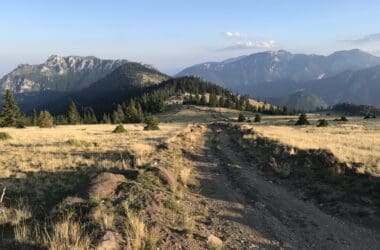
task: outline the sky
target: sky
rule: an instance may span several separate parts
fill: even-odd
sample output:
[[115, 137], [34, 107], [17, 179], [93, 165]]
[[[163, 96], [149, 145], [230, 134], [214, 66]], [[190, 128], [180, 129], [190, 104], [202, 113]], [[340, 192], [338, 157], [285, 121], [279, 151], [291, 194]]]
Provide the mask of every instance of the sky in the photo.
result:
[[333, 51], [358, 48], [380, 56], [380, 0], [374, 0], [248, 0], [125, 0], [0, 0], [0, 77], [14, 69], [19, 64], [33, 64], [42, 63], [52, 54], [67, 56], [72, 55], [86, 56], [90, 55], [106, 59], [124, 59], [153, 65], [165, 73], [174, 74], [187, 66], [208, 61], [218, 61], [233, 57], [264, 51], [284, 49], [294, 53], [321, 54], [327, 55]]

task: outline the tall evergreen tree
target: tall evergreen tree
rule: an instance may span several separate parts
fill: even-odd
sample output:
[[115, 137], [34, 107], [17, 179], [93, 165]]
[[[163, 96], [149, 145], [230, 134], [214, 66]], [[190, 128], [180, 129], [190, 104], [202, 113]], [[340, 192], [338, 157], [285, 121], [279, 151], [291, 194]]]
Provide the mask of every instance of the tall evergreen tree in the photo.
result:
[[41, 111], [39, 117], [38, 122], [38, 126], [42, 128], [50, 128], [54, 126], [54, 119], [48, 111]]
[[68, 115], [67, 113], [68, 123], [71, 124], [79, 124], [81, 122], [81, 118], [76, 106], [77, 105], [73, 102], [75, 101], [71, 101], [68, 108]]
[[32, 111], [31, 120], [31, 125], [33, 126], [37, 126], [38, 124], [38, 114], [36, 110], [37, 109], [33, 109]]
[[17, 104], [11, 91], [10, 90], [6, 90], [4, 100], [5, 98], [0, 118], [1, 119], [0, 124], [2, 127], [15, 126], [16, 126], [17, 122], [20, 117], [20, 110]]
[[123, 123], [125, 120], [125, 115], [122, 105], [118, 104], [116, 110], [118, 118], [119, 123]]
[[207, 99], [205, 94], [202, 94], [200, 101], [200, 103], [199, 104], [203, 106], [206, 106], [208, 104]]
[[210, 93], [209, 102], [209, 106], [212, 107], [216, 107], [218, 105], [218, 101], [217, 97], [215, 93]]
[[111, 123], [111, 119], [109, 115], [110, 114], [103, 113], [102, 123], [109, 124]]

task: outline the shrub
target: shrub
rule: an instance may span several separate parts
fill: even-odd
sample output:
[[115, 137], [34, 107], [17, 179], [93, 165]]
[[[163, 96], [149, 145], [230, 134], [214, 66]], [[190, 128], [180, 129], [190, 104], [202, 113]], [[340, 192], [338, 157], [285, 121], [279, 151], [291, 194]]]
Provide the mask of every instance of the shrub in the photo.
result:
[[246, 121], [246, 117], [242, 114], [244, 113], [240, 113], [238, 117], [238, 122], [242, 122]]
[[5, 140], [13, 138], [8, 134], [9, 133], [4, 132], [0, 132], [0, 140]]
[[117, 125], [115, 129], [114, 128], [113, 133], [126, 133], [127, 131], [122, 124], [118, 124], [120, 125]]
[[261, 121], [261, 115], [260, 114], [256, 114], [254, 120], [255, 123], [260, 123]]
[[349, 120], [344, 116], [343, 115], [340, 119], [340, 121], [344, 121], [345, 122]]
[[305, 113], [302, 113], [299, 117], [298, 121], [294, 124], [297, 126], [300, 125], [310, 125], [310, 122], [309, 122]]
[[147, 116], [145, 119], [145, 124], [146, 124], [144, 128], [144, 130], [159, 130], [158, 124], [159, 122], [157, 118], [153, 116]]
[[318, 121], [317, 127], [327, 127], [329, 125], [327, 120], [323, 119], [322, 119]]

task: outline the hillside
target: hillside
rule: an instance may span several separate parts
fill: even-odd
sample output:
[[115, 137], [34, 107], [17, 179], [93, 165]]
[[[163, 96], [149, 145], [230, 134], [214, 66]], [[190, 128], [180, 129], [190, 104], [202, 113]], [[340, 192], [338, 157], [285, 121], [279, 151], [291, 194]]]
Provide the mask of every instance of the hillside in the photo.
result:
[[329, 105], [345, 102], [350, 102], [360, 104], [380, 106], [380, 66], [373, 67], [355, 71], [347, 71], [332, 77], [316, 81], [311, 81], [299, 85], [299, 87], [311, 93], [324, 99]]
[[76, 91], [87, 87], [94, 82], [102, 78], [120, 66], [126, 63], [126, 60], [104, 60], [94, 57], [89, 57], [71, 56], [65, 57], [56, 55], [52, 55], [44, 63], [37, 65], [30, 65], [26, 64], [20, 65], [14, 70], [3, 77], [0, 81], [0, 92], [2, 93], [6, 89], [10, 89], [15, 93], [22, 93], [46, 91]]
[[266, 100], [270, 103], [280, 106], [286, 106], [289, 108], [301, 111], [314, 111], [318, 109], [324, 109], [328, 107], [328, 106], [324, 100], [318, 97], [303, 91], [299, 91], [295, 93], [288, 96], [283, 97], [271, 98], [266, 98]]

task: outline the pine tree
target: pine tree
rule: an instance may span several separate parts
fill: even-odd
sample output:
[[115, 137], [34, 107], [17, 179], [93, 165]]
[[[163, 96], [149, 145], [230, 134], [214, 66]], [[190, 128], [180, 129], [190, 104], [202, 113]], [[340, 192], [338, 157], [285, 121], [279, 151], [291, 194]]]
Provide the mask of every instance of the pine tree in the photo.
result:
[[146, 126], [145, 124], [144, 130], [159, 130], [158, 123], [159, 125], [159, 122], [157, 118], [153, 116], [150, 115], [145, 118], [145, 122]]
[[200, 97], [198, 93], [196, 93], [194, 99], [194, 103], [195, 105], [199, 105], [200, 101]]
[[123, 123], [125, 120], [125, 115], [124, 111], [122, 107], [122, 105], [118, 104], [116, 110], [119, 122], [119, 123]]
[[38, 122], [38, 126], [42, 128], [50, 128], [54, 126], [54, 120], [50, 113], [47, 111], [41, 111], [39, 117]]
[[126, 121], [130, 123], [140, 123], [144, 120], [144, 116], [142, 108], [139, 102], [136, 102], [132, 99], [129, 103], [126, 109]]
[[137, 109], [136, 123], [140, 123], [143, 122], [144, 118], [144, 113], [141, 106], [139, 102], [136, 102], [136, 111]]
[[109, 115], [110, 114], [103, 113], [102, 123], [109, 124], [111, 123], [111, 119]]
[[219, 100], [218, 101], [218, 106], [220, 107], [224, 107], [225, 103], [225, 97], [224, 96], [220, 96]]
[[122, 123], [122, 122], [119, 117], [118, 113], [115, 109], [112, 114], [112, 122], [113, 124], [117, 124]]
[[68, 114], [67, 116], [69, 125], [70, 124], [79, 124], [81, 122], [81, 118], [79, 113], [78, 112], [76, 105], [74, 102], [75, 101], [71, 101], [68, 108]]
[[31, 125], [33, 126], [37, 126], [38, 124], [38, 114], [36, 110], [37, 109], [33, 109], [32, 111], [31, 120]]
[[260, 114], [256, 114], [254, 120], [255, 123], [257, 123], [261, 122], [261, 115]]
[[218, 103], [217, 96], [216, 97], [215, 93], [211, 93], [209, 99], [209, 106], [212, 107], [216, 107]]
[[0, 124], [2, 127], [15, 126], [16, 126], [17, 122], [17, 121], [20, 117], [20, 110], [17, 104], [11, 91], [10, 90], [6, 90], [4, 99], [5, 99], [0, 118], [1, 119], [1, 123]]
[[208, 104], [207, 99], [205, 94], [202, 94], [200, 101], [200, 103], [199, 104], [203, 106], [206, 106]]

